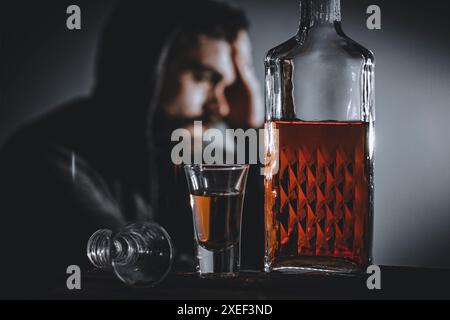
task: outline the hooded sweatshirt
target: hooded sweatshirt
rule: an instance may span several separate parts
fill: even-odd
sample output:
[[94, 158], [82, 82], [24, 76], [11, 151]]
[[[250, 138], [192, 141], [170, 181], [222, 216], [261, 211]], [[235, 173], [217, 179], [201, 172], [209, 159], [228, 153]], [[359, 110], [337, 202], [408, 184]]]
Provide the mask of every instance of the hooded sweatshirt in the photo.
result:
[[156, 220], [168, 229], [179, 253], [192, 252], [193, 242], [192, 217], [187, 214], [188, 202], [174, 196], [172, 211], [180, 211], [178, 215], [169, 215], [167, 203], [172, 196], [162, 187], [164, 180], [184, 179], [182, 185], [187, 186], [184, 178], [170, 166], [160, 166], [161, 161], [168, 161], [167, 150], [159, 150], [154, 138], [154, 132], [160, 89], [171, 44], [186, 22], [202, 21], [207, 0], [193, 1], [147, 1], [119, 2], [106, 25], [100, 41], [96, 72], [96, 83], [90, 96], [72, 101], [17, 131], [8, 141], [0, 153], [0, 209], [3, 230], [0, 236], [0, 252], [12, 263], [2, 263], [0, 268], [2, 287], [9, 295], [15, 287], [19, 295], [23, 294], [22, 288], [45, 289], [66, 276], [66, 267], [75, 263], [85, 270], [91, 269], [86, 253], [86, 243], [92, 233], [101, 228], [116, 230], [133, 221]]

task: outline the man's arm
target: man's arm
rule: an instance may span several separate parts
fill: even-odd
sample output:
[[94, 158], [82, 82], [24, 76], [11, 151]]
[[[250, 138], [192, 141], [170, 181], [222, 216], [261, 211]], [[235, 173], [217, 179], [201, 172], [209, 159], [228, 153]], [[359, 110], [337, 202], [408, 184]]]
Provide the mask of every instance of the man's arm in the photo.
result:
[[264, 107], [259, 82], [256, 76], [252, 61], [251, 44], [247, 31], [241, 30], [232, 46], [233, 53], [233, 59], [236, 71], [237, 78], [235, 83], [227, 90], [226, 94], [228, 98], [231, 109], [230, 114], [227, 119], [232, 126], [239, 127], [252, 127], [257, 128], [263, 125], [264, 119]]

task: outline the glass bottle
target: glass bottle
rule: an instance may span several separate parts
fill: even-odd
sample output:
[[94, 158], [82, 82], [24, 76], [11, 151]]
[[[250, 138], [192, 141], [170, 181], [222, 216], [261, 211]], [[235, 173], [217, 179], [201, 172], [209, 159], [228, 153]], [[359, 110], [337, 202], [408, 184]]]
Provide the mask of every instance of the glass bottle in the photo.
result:
[[130, 224], [115, 233], [108, 229], [101, 229], [96, 231], [90, 238], [87, 245], [87, 255], [92, 264], [96, 267], [100, 269], [112, 270], [119, 279], [130, 286], [137, 287], [146, 287], [153, 286], [163, 280], [170, 270], [173, 258], [173, 245], [170, 236], [159, 224], [148, 222]]
[[341, 29], [340, 0], [300, 0], [300, 24], [297, 34], [287, 41], [269, 51], [265, 59], [266, 81], [266, 119], [265, 214], [265, 271], [298, 272], [310, 270], [332, 272], [361, 272], [371, 261], [373, 210], [374, 105], [374, 56], [370, 51], [346, 36]]

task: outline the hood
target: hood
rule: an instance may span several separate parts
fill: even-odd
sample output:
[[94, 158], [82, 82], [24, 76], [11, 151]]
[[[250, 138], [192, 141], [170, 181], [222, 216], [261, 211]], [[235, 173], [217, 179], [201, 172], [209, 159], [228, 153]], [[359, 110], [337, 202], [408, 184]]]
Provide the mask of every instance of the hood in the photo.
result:
[[105, 25], [98, 50], [93, 95], [92, 114], [96, 114], [101, 122], [100, 135], [107, 135], [108, 143], [104, 145], [104, 153], [112, 156], [115, 170], [125, 184], [136, 186], [150, 196], [150, 202], [155, 206], [158, 190], [156, 160], [157, 151], [155, 147], [152, 129], [155, 114], [159, 104], [159, 95], [164, 76], [165, 65], [171, 62], [166, 60], [172, 44], [178, 33], [188, 21], [190, 25], [204, 21], [203, 9], [212, 1], [204, 0], [184, 1], [118, 1]]
[[228, 26], [236, 24], [232, 19], [226, 18], [224, 7], [211, 0], [176, 1], [118, 1], [110, 18], [106, 23], [100, 43], [97, 59], [96, 78], [93, 94], [94, 112], [102, 122], [102, 130], [108, 142], [107, 153], [114, 156], [116, 173], [125, 168], [120, 178], [131, 185], [138, 183], [140, 190], [150, 190], [151, 203], [157, 203], [157, 169], [156, 159], [161, 150], [156, 149], [154, 124], [164, 120], [155, 118], [162, 114], [158, 112], [160, 92], [164, 79], [165, 72], [171, 47], [180, 31], [184, 29], [195, 32], [217, 22], [217, 17], [225, 17], [219, 22]]

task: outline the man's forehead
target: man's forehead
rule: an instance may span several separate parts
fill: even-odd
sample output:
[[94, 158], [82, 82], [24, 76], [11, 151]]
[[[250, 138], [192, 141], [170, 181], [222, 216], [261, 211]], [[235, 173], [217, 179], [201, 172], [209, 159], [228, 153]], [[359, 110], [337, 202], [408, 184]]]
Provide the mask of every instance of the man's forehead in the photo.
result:
[[232, 57], [232, 48], [229, 42], [224, 39], [220, 39], [202, 35], [200, 35], [197, 41], [197, 45], [192, 48], [191, 54], [191, 58], [196, 60], [199, 63], [217, 71], [217, 72], [221, 74], [225, 81], [229, 83], [233, 83], [236, 77]]

